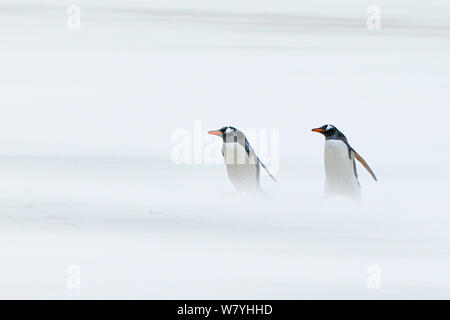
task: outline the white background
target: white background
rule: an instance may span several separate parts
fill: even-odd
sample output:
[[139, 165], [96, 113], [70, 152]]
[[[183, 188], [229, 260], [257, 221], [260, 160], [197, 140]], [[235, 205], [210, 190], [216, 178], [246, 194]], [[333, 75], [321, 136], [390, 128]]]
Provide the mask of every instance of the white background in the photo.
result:
[[[0, 3], [0, 298], [289, 298], [450, 298], [450, 221], [448, 199], [449, 164], [450, 10], [449, 1], [312, 1], [118, 1], [7, 1]], [[243, 130], [255, 128], [280, 130], [278, 184], [263, 176], [262, 183], [270, 200], [235, 195], [222, 165], [174, 165], [171, 161], [172, 133], [178, 129], [192, 130], [194, 121], [202, 121], [205, 131], [231, 124]], [[379, 176], [376, 184], [360, 166], [364, 205], [357, 206], [342, 199], [320, 202], [323, 189], [323, 138], [309, 130], [327, 123], [336, 125]], [[381, 31], [366, 29], [366, 8], [373, 3], [381, 8]], [[68, 31], [66, 9], [71, 3], [81, 6], [81, 30]], [[81, 290], [67, 290], [67, 268], [73, 264], [81, 267]], [[373, 264], [382, 269], [380, 290], [368, 290], [366, 269]]]

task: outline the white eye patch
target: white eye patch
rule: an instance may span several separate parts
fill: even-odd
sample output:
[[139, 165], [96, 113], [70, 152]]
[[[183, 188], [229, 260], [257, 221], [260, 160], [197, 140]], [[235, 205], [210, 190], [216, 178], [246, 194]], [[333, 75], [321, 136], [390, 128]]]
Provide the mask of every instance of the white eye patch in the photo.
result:
[[228, 134], [232, 132], [233, 130], [231, 128], [227, 127], [226, 131], [225, 129], [225, 134]]
[[327, 125], [326, 130], [327, 131], [335, 127], [332, 127], [334, 126], [329, 125]]

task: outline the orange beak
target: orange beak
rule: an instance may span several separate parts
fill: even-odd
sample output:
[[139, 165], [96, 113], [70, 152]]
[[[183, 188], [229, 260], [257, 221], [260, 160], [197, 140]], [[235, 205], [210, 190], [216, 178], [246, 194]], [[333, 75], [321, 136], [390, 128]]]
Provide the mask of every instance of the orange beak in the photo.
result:
[[323, 129], [318, 128], [316, 129], [312, 129], [313, 132], [325, 132], [325, 130]]
[[208, 134], [213, 135], [221, 136], [222, 134], [222, 132], [221, 131], [213, 130], [212, 131], [208, 131]]

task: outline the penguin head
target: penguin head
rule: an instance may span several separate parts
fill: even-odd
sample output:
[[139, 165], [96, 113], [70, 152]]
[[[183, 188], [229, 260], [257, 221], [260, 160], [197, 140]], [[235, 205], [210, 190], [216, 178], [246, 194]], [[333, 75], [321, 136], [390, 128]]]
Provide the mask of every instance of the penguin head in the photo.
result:
[[221, 129], [208, 131], [208, 134], [212, 135], [216, 135], [220, 137], [222, 137], [224, 143], [229, 142], [238, 142], [236, 141], [245, 139], [245, 135], [242, 132], [235, 128], [230, 126], [225, 126], [227, 127], [222, 127]]
[[318, 128], [312, 129], [313, 132], [317, 132], [322, 134], [324, 135], [326, 139], [345, 139], [345, 137], [335, 126], [328, 124]]

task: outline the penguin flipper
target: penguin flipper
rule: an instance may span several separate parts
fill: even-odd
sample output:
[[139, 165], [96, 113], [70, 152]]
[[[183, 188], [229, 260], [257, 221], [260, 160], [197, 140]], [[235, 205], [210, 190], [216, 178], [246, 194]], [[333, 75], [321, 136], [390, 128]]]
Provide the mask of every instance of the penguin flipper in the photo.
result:
[[261, 165], [272, 179], [276, 182], [278, 182], [274, 177], [268, 170], [264, 164], [259, 158], [251, 147], [247, 139], [245, 139], [245, 149], [249, 157], [254, 156], [252, 157], [256, 158], [256, 163]]
[[375, 181], [378, 181], [375, 175], [365, 160], [353, 149], [352, 149], [354, 156], [366, 169], [371, 175]]
[[258, 157], [258, 160], [260, 164], [265, 170], [272, 179], [276, 182], [278, 182], [275, 178], [268, 170], [264, 164], [264, 163], [261, 162], [261, 159], [260, 161]]

